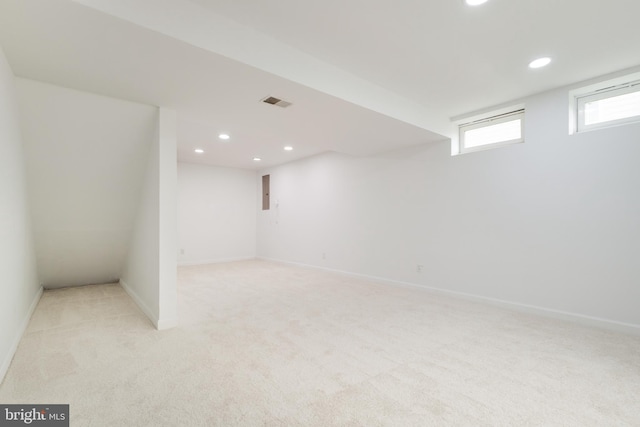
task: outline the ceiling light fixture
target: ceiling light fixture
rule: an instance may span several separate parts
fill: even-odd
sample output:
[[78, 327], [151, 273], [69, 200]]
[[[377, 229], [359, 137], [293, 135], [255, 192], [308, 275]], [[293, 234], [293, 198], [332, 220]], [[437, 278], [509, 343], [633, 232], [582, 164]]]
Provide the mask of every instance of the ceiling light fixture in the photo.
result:
[[218, 138], [222, 140], [229, 140], [230, 138], [231, 137], [227, 134], [221, 133], [223, 134], [219, 134]]
[[535, 60], [529, 63], [529, 67], [534, 69], [543, 67], [547, 65], [551, 62], [551, 58], [547, 57], [543, 57]]
[[195, 149], [195, 151], [194, 149], [195, 153], [201, 154], [204, 153], [204, 150], [200, 149]]
[[477, 6], [485, 3], [489, 0], [465, 0], [466, 4], [470, 6]]
[[257, 161], [261, 161], [261, 158], [257, 157], [254, 157], [253, 160], [254, 161], [259, 162]]
[[284, 149], [286, 151], [292, 151], [293, 149], [293, 147], [291, 146], [285, 146]]

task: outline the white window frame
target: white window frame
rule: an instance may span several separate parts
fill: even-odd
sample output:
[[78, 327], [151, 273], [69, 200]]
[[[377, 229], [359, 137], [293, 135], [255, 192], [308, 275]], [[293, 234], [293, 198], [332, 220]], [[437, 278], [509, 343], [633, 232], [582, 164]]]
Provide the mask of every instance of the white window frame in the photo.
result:
[[[486, 150], [524, 142], [524, 133], [525, 111], [523, 107], [519, 109], [500, 114], [490, 113], [488, 115], [473, 121], [464, 123], [459, 125], [459, 153], [462, 154]], [[516, 139], [502, 141], [471, 147], [466, 147], [465, 140], [465, 132], [471, 130], [516, 120], [520, 118], [521, 137]]]
[[580, 133], [600, 129], [618, 126], [636, 122], [640, 122], [640, 116], [636, 116], [587, 125], [585, 123], [585, 117], [584, 110], [587, 103], [635, 92], [640, 92], [640, 72], [629, 75], [605, 81], [573, 90], [569, 92], [570, 100], [570, 113], [569, 134]]

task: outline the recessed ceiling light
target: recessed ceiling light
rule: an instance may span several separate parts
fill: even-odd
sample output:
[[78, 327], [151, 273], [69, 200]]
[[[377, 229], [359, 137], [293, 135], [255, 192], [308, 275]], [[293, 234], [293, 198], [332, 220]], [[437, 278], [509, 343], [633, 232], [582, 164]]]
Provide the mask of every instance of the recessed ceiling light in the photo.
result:
[[204, 153], [204, 150], [200, 149], [195, 149], [194, 151], [199, 154]]
[[221, 133], [223, 134], [219, 134], [219, 139], [224, 140], [229, 140], [230, 138], [231, 137], [227, 134]]
[[261, 158], [257, 157], [254, 157], [253, 160], [257, 162], [257, 161], [261, 161]]
[[293, 149], [293, 147], [291, 146], [285, 146], [284, 149], [286, 151], [292, 151]]
[[543, 57], [535, 60], [529, 63], [529, 67], [532, 68], [539, 68], [543, 67], [547, 65], [551, 62], [551, 58], [547, 57]]
[[487, 2], [489, 0], [465, 0], [466, 4], [471, 6], [475, 6], [483, 4]]

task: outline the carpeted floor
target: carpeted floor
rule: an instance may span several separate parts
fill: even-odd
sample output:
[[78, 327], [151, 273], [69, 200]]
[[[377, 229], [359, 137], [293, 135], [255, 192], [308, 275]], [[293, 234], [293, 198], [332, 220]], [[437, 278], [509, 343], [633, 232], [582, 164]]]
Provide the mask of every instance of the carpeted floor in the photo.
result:
[[619, 334], [450, 298], [419, 289], [383, 285], [334, 274], [261, 261], [247, 261], [179, 269], [180, 327], [158, 332], [117, 284], [45, 291], [0, 390], [0, 403], [70, 403], [72, 426], [572, 426], [640, 426], [640, 337]]

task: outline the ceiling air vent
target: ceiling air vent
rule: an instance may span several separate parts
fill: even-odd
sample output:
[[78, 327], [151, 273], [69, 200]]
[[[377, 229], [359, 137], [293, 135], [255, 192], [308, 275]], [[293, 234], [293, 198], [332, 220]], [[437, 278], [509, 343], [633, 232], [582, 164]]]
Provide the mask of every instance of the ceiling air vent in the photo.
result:
[[272, 96], [265, 97], [267, 98], [262, 99], [262, 102], [269, 104], [278, 106], [283, 108], [287, 107], [291, 105], [291, 103]]

